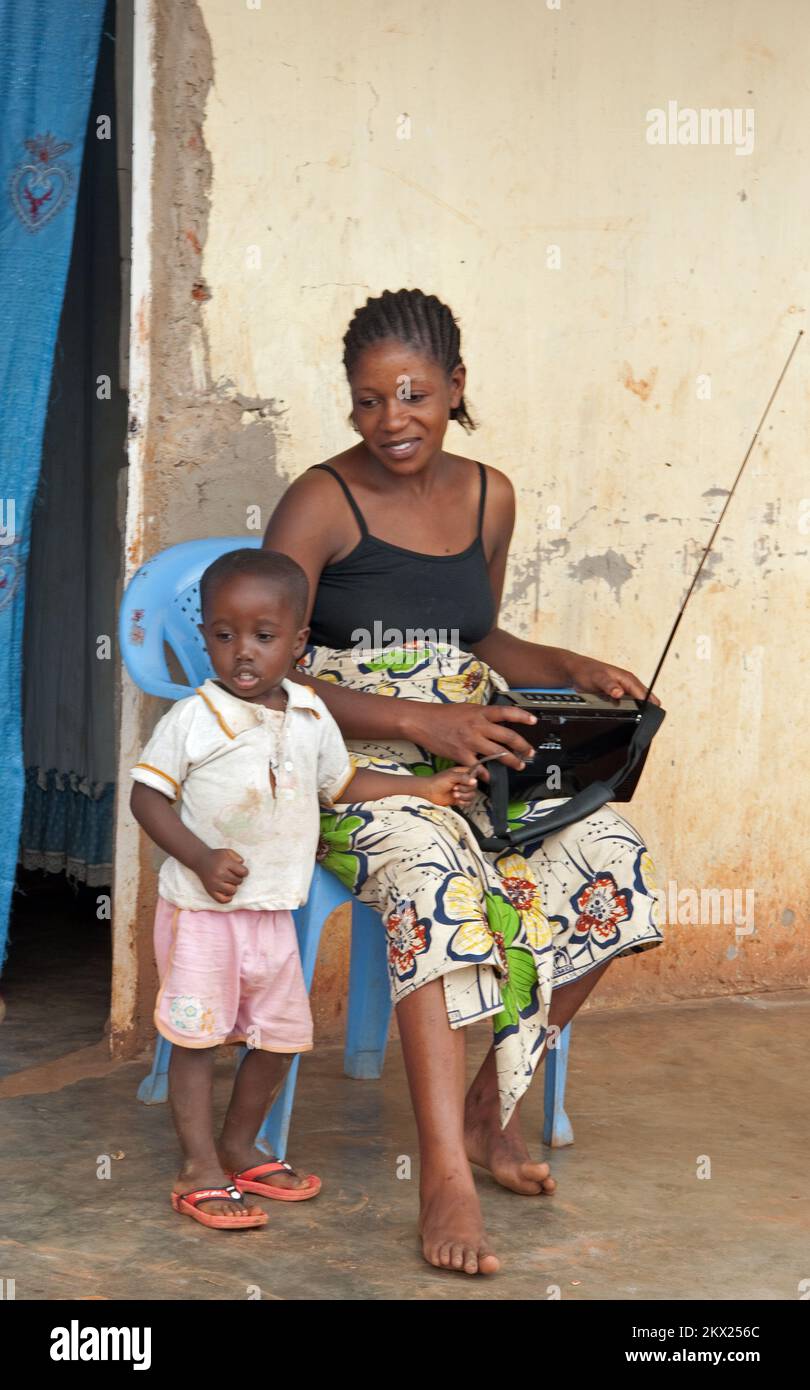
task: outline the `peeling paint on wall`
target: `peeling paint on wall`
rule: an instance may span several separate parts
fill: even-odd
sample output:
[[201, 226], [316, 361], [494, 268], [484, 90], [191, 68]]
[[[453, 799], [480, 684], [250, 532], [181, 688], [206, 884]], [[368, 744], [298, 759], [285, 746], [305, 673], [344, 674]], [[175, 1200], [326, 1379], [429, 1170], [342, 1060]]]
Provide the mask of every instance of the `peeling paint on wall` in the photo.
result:
[[238, 534], [246, 529], [249, 508], [252, 530], [263, 528], [286, 483], [276, 473], [277, 430], [283, 411], [272, 398], [247, 399], [230, 380], [212, 380], [204, 307], [217, 291], [202, 273], [202, 260], [207, 242], [213, 165], [204, 137], [206, 111], [215, 75], [210, 39], [196, 0], [177, 0], [172, 5], [159, 5], [157, 43], [161, 73], [156, 114], [155, 238], [154, 297], [160, 308], [153, 334], [152, 353], [153, 398], [149, 425], [155, 461], [147, 482], [147, 509], [155, 518], [144, 541], [147, 550], [158, 550], [170, 543], [207, 534]]
[[611, 590], [616, 601], [620, 601], [622, 587], [630, 580], [635, 568], [622, 556], [611, 548], [602, 555], [586, 555], [576, 562], [568, 565], [568, 575], [580, 584], [593, 579], [602, 579]]
[[[203, 136], [205, 109], [213, 81], [214, 67], [210, 40], [195, 0], [155, 4], [156, 41], [153, 257], [150, 358], [151, 390], [147, 418], [133, 420], [134, 429], [145, 435], [142, 513], [131, 530], [138, 553], [147, 557], [183, 540], [207, 535], [248, 533], [263, 528], [285, 484], [276, 474], [276, 432], [281, 412], [272, 399], [246, 400], [229, 381], [212, 382], [203, 311], [215, 292], [200, 271], [208, 229], [212, 164]], [[132, 1055], [152, 1033], [152, 1012], [156, 983], [151, 931], [156, 885], [150, 845], [141, 836], [138, 863], [115, 863], [119, 883], [137, 877], [135, 916], [131, 931], [137, 957], [137, 1005], [132, 1027], [112, 1040], [117, 1055]], [[141, 738], [143, 742], [166, 705], [155, 699], [140, 698]], [[124, 758], [119, 770], [119, 785], [129, 786], [129, 761]], [[145, 338], [145, 316], [135, 310], [134, 332]]]

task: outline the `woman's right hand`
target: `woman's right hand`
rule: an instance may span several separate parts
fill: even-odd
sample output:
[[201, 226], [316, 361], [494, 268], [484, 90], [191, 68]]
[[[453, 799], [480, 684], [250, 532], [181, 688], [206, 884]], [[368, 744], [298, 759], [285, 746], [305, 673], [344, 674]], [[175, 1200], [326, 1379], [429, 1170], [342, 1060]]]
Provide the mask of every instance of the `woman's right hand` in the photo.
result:
[[503, 753], [501, 763], [518, 770], [533, 756], [534, 749], [513, 725], [537, 723], [536, 717], [526, 710], [505, 705], [438, 704], [430, 702], [407, 701], [407, 737], [421, 747], [436, 755], [451, 759], [457, 765], [471, 766], [485, 756]]

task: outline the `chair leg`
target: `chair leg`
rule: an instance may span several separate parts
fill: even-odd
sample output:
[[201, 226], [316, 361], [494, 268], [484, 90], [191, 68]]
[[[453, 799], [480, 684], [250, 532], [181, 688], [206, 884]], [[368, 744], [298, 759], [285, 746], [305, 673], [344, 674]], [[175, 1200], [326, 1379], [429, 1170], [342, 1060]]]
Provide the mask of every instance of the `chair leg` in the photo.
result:
[[[310, 993], [322, 927], [334, 904], [339, 888], [330, 884], [324, 874], [315, 877], [308, 903], [294, 914], [302, 966], [307, 992]], [[259, 1148], [281, 1160], [286, 1157], [288, 1138], [300, 1063], [300, 1053], [292, 1061], [283, 1084], [257, 1135], [256, 1143]], [[240, 1064], [249, 1049], [241, 1048]]]
[[301, 1054], [293, 1059], [283, 1085], [272, 1107], [259, 1130], [256, 1141], [257, 1146], [265, 1152], [281, 1160], [285, 1159]]
[[346, 1075], [360, 1079], [378, 1078], [382, 1073], [392, 1011], [387, 967], [385, 933], [378, 913], [356, 900], [353, 904], [347, 1034], [344, 1056], [344, 1071]]
[[158, 1033], [154, 1054], [152, 1068], [149, 1074], [141, 1083], [137, 1092], [137, 1099], [146, 1104], [166, 1103], [168, 1096], [168, 1070], [171, 1054], [172, 1044]]
[[571, 1024], [567, 1024], [557, 1039], [557, 1046], [546, 1050], [544, 1084], [544, 1117], [543, 1142], [552, 1147], [562, 1147], [574, 1143], [573, 1131], [564, 1106]]

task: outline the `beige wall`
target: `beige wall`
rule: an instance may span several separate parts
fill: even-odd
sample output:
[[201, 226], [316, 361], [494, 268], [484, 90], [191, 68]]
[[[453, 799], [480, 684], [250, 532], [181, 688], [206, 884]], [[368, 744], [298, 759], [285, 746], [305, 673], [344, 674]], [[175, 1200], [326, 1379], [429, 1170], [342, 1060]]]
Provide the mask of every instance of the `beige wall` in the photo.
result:
[[[501, 624], [521, 635], [605, 657], [648, 677], [694, 567], [808, 305], [808, 161], [810, 36], [800, 0], [695, 0], [685, 8], [660, 0], [562, 0], [558, 10], [535, 0], [445, 0], [440, 4], [310, 0], [250, 6], [242, 0], [158, 1], [151, 404], [145, 430], [143, 555], [190, 535], [243, 531], [251, 504], [266, 518], [289, 478], [350, 442], [340, 340], [355, 306], [382, 289], [417, 285], [446, 299], [461, 320], [471, 405], [482, 426], [470, 442], [451, 425], [447, 445], [506, 470], [520, 501]], [[618, 964], [599, 989], [594, 1006], [798, 985], [807, 981], [807, 744], [794, 717], [806, 700], [809, 531], [802, 531], [802, 500], [810, 495], [806, 452], [810, 347], [802, 346], [733, 503], [706, 581], [695, 594], [659, 688], [669, 713], [629, 816], [647, 837], [664, 884], [755, 892], [755, 932], [737, 937], [733, 924], [669, 926], [667, 948]], [[729, 145], [649, 145], [646, 113], [673, 100], [685, 108], [753, 108], [755, 143], [748, 155]], [[328, 1030], [342, 1006], [344, 937], [333, 934], [320, 962], [319, 1017]], [[139, 889], [144, 922], [151, 869]], [[711, 399], [700, 398], [699, 377], [710, 377]]]

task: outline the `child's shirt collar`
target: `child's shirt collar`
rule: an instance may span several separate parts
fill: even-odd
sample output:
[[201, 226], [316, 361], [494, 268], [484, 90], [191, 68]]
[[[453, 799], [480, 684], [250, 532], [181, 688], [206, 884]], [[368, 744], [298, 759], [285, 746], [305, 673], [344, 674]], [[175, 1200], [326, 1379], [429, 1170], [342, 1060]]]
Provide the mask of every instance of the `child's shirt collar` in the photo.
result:
[[[195, 690], [216, 716], [224, 733], [232, 738], [255, 727], [259, 723], [274, 719], [281, 711], [272, 710], [259, 703], [245, 700], [233, 694], [220, 685], [211, 677]], [[317, 707], [318, 698], [310, 687], [283, 678], [281, 684], [287, 695], [287, 712], [303, 711], [319, 720], [320, 713]]]

